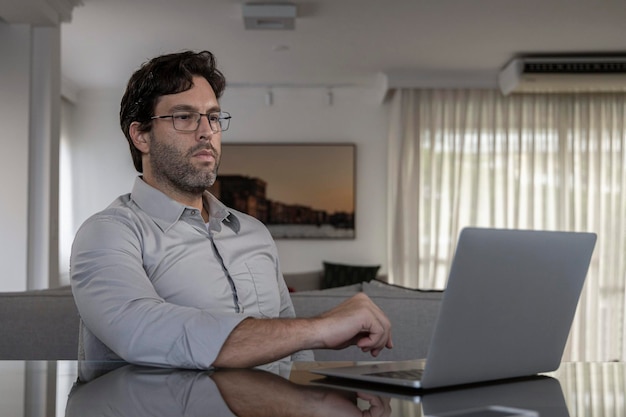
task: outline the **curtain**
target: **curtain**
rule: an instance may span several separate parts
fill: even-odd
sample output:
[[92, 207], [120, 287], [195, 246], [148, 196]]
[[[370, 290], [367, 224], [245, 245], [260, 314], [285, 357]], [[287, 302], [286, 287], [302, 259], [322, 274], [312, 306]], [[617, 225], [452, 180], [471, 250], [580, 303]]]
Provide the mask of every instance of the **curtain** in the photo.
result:
[[503, 96], [495, 90], [421, 90], [407, 89], [394, 91], [391, 103], [388, 142], [388, 247], [389, 277], [391, 282], [415, 288], [430, 289], [445, 289], [449, 266], [459, 232], [464, 226], [596, 232], [598, 239], [565, 354], [564, 360], [625, 360], [624, 316], [626, 267], [626, 192], [622, 189], [626, 183], [626, 157], [625, 146], [626, 94], [535, 94]]

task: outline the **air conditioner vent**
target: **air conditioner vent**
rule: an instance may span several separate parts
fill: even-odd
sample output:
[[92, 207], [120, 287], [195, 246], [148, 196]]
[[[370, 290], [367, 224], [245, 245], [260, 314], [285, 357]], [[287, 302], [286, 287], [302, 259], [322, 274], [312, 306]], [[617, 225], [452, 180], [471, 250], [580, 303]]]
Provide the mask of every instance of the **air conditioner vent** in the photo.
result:
[[595, 74], [618, 73], [626, 73], [626, 62], [542, 62], [525, 62], [523, 71], [526, 73], [539, 74], [561, 73], [572, 74]]
[[522, 57], [511, 60], [500, 72], [498, 78], [498, 83], [503, 94], [518, 93], [605, 92], [626, 92], [626, 55], [620, 56], [613, 55], [609, 56], [581, 56], [565, 57], [561, 56], [553, 57]]

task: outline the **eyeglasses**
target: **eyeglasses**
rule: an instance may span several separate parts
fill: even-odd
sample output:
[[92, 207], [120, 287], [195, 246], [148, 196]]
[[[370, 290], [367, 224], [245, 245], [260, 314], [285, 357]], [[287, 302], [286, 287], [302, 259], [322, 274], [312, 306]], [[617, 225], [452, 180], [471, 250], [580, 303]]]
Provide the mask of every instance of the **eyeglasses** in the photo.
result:
[[206, 116], [212, 131], [216, 133], [227, 130], [230, 123], [231, 115], [227, 112], [214, 112], [205, 114], [191, 111], [186, 111], [182, 112], [175, 112], [171, 115], [153, 116], [150, 120], [159, 119], [171, 118], [175, 130], [186, 132], [193, 132], [198, 129], [202, 116]]

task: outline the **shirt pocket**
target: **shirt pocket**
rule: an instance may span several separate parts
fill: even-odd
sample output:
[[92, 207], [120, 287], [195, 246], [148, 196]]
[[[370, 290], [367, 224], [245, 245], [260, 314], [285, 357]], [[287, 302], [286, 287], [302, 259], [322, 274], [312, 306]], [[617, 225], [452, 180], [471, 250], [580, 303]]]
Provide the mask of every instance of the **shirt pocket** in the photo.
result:
[[274, 318], [279, 316], [280, 310], [280, 293], [276, 273], [276, 266], [269, 260], [261, 259], [245, 262], [245, 268], [237, 268], [238, 273], [232, 275], [233, 280], [235, 285], [240, 306], [243, 307], [243, 314], [256, 315], [268, 318]]

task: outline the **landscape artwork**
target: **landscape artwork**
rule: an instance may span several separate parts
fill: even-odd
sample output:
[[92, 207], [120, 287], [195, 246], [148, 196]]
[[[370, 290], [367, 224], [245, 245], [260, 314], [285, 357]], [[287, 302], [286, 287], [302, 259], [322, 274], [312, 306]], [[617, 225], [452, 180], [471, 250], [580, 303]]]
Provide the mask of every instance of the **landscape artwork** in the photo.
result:
[[227, 144], [223, 143], [221, 160], [216, 183], [208, 190], [226, 205], [255, 217], [265, 224], [275, 239], [355, 239], [355, 144]]

